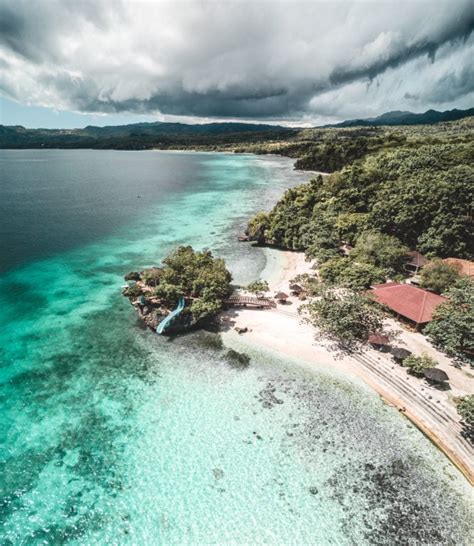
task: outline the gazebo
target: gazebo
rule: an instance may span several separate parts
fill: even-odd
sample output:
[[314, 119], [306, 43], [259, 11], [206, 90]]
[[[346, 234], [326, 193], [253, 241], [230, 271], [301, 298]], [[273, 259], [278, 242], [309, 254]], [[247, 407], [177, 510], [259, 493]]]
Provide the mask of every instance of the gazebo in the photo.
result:
[[378, 350], [385, 350], [388, 348], [389, 344], [389, 338], [385, 334], [377, 333], [373, 333], [369, 335], [368, 339], [368, 343], [374, 348]]
[[289, 296], [285, 293], [280, 291], [276, 294], [275, 294], [274, 298], [280, 303], [285, 303]]
[[302, 292], [304, 291], [303, 287], [296, 283], [292, 283], [294, 284], [290, 284], [289, 288], [294, 295], [297, 296]]
[[419, 251], [414, 250], [407, 253], [407, 257], [406, 268], [412, 275], [417, 275], [422, 268], [429, 262]]
[[426, 379], [427, 379], [431, 382], [438, 383], [442, 383], [445, 381], [450, 380], [448, 376], [445, 371], [438, 368], [429, 368], [424, 371], [424, 375]]
[[412, 354], [409, 350], [408, 350], [404, 348], [396, 347], [391, 349], [391, 353], [393, 357], [396, 362], [401, 364], [404, 360]]

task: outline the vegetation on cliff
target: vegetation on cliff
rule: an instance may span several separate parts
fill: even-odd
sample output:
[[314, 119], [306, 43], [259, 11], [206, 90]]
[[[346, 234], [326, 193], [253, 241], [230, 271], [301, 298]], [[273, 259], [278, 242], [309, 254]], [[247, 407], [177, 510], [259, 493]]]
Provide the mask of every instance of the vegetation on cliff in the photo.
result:
[[[186, 300], [186, 305], [183, 311], [176, 320], [175, 328], [179, 329], [205, 323], [215, 317], [218, 312], [222, 309], [223, 301], [231, 292], [231, 274], [226, 268], [224, 260], [219, 258], [214, 258], [210, 251], [196, 251], [190, 246], [180, 246], [174, 250], [164, 259], [161, 267], [149, 268], [138, 274], [139, 278], [136, 283], [124, 291], [124, 295], [132, 299], [142, 296], [142, 300], [138, 302], [141, 315], [147, 317], [146, 322], [154, 328], [166, 314], [175, 307], [182, 296]], [[132, 277], [136, 279], [136, 272]]]
[[[248, 222], [247, 233], [252, 240], [286, 249], [303, 251], [318, 264], [322, 281], [360, 291], [387, 278], [395, 279], [404, 274], [408, 251], [415, 248], [430, 258], [458, 257], [474, 259], [474, 230], [473, 213], [474, 191], [474, 144], [472, 119], [452, 124], [382, 131], [372, 128], [358, 129], [350, 140], [345, 129], [336, 137], [330, 132], [324, 136], [325, 144], [312, 143], [316, 147], [304, 157], [315, 156], [310, 165], [322, 168], [326, 154], [333, 154], [338, 167], [344, 165], [342, 169], [326, 177], [318, 175], [308, 183], [287, 190], [271, 211], [258, 213]], [[444, 290], [459, 277], [453, 267], [437, 262], [422, 276], [424, 286], [437, 292]]]
[[354, 245], [368, 229], [397, 239], [403, 245], [429, 255], [444, 257], [451, 256], [470, 258], [474, 257], [474, 238], [472, 205], [474, 198], [474, 140], [457, 143], [426, 143], [416, 147], [402, 147], [368, 156], [327, 177], [318, 176], [309, 183], [288, 190], [270, 213], [259, 213], [249, 223], [248, 234], [256, 240], [295, 250], [304, 250], [313, 257], [318, 257], [318, 253], [330, 250], [335, 251], [341, 240]]

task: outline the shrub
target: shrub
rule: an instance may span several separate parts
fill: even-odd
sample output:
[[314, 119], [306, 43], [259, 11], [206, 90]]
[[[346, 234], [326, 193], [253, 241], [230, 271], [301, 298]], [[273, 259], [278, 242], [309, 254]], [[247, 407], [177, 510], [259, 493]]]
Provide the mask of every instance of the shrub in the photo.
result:
[[424, 353], [420, 356], [411, 355], [403, 360], [403, 366], [408, 368], [409, 373], [415, 376], [420, 377], [424, 377], [424, 370], [431, 368], [436, 367], [437, 363], [434, 359]]
[[246, 288], [246, 290], [252, 293], [257, 294], [264, 292], [266, 292], [269, 290], [269, 286], [267, 281], [258, 280], [248, 284]]
[[456, 402], [457, 411], [465, 423], [470, 427], [474, 427], [474, 395], [466, 395], [466, 396], [458, 398]]
[[451, 264], [446, 263], [440, 260], [435, 260], [426, 265], [421, 272], [421, 286], [438, 294], [442, 294], [452, 286], [459, 280], [460, 276], [459, 268]]

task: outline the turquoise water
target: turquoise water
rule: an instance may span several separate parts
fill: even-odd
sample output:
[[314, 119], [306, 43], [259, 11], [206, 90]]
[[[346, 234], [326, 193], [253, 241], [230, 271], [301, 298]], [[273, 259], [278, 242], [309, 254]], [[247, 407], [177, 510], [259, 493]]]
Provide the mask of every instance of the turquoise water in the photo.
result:
[[293, 171], [290, 162], [281, 158], [164, 152], [60, 151], [1, 151], [0, 156], [1, 267], [0, 292], [0, 465], [0, 543], [5, 544], [438, 544], [469, 544], [470, 492], [463, 478], [416, 429], [365, 387], [336, 375], [310, 373], [296, 363], [265, 352], [252, 352], [250, 367], [238, 370], [227, 360], [218, 335], [202, 332], [167, 340], [144, 329], [120, 291], [124, 272], [156, 263], [177, 243], [190, 243], [225, 257], [237, 283], [257, 278], [265, 265], [265, 252], [235, 242], [248, 214], [271, 205], [285, 188], [308, 178]]

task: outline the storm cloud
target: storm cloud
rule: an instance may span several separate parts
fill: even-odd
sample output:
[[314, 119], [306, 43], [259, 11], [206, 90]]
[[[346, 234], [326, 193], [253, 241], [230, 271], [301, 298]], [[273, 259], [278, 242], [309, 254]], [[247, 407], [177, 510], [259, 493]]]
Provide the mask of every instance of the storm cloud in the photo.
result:
[[167, 2], [100, 0], [0, 0], [0, 94], [22, 103], [83, 112], [125, 112], [162, 114], [202, 118], [283, 120], [296, 122], [368, 116], [395, 109], [423, 110], [429, 108], [472, 107], [474, 97], [474, 72], [471, 65], [474, 54], [474, 9], [470, 0], [449, 1], [361, 2]]

